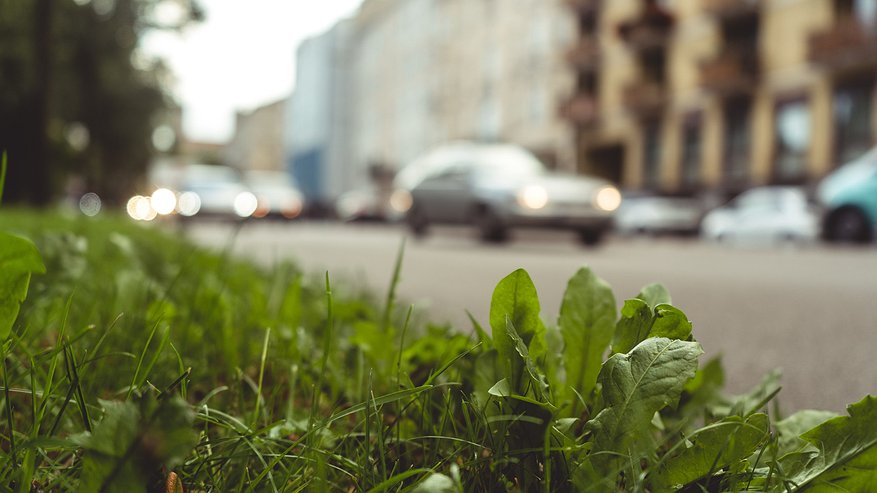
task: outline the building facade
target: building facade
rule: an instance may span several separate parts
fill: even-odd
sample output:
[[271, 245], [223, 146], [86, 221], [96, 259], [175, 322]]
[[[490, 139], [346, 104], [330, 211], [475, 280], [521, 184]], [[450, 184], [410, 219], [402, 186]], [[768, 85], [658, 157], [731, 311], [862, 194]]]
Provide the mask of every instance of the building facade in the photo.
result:
[[234, 134], [225, 147], [223, 159], [224, 163], [242, 170], [275, 171], [282, 171], [284, 167], [284, 146], [283, 146], [286, 98], [248, 111], [241, 111], [236, 114]]
[[344, 191], [349, 189], [365, 178], [349, 167], [351, 150], [349, 128], [353, 116], [350, 102], [352, 85], [349, 52], [350, 21], [341, 21], [325, 33], [306, 40], [298, 47], [296, 55], [296, 79], [295, 90], [289, 99], [285, 111], [284, 155], [287, 169], [292, 173], [298, 186], [311, 204], [322, 206], [330, 204]]
[[578, 171], [601, 175], [630, 188], [673, 193], [695, 193], [708, 190], [731, 196], [750, 186], [768, 184], [812, 184], [835, 167], [864, 152], [877, 142], [877, 0], [566, 0], [578, 27], [578, 40], [567, 50], [567, 59], [576, 72], [573, 93], [561, 104], [561, 112], [575, 129]]

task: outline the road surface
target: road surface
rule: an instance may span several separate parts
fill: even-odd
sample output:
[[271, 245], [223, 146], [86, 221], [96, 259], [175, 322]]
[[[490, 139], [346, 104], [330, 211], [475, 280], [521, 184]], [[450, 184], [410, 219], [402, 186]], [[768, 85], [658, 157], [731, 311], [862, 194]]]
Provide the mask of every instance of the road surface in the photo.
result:
[[[765, 373], [779, 366], [784, 371], [780, 404], [784, 413], [808, 407], [843, 412], [845, 406], [867, 394], [877, 394], [877, 248], [831, 248], [823, 246], [734, 248], [687, 239], [645, 239], [613, 238], [597, 249], [584, 249], [567, 233], [520, 232], [508, 246], [481, 245], [467, 230], [445, 229], [421, 241], [407, 240], [398, 295], [433, 320], [450, 322], [463, 331], [472, 330], [464, 310], [470, 310], [485, 327], [494, 284], [517, 267], [527, 268], [539, 292], [545, 321], [555, 322], [567, 280], [580, 266], [587, 265], [612, 285], [619, 305], [646, 284], [659, 281], [669, 288], [674, 302], [694, 322], [694, 333], [709, 357], [722, 354], [729, 391], [740, 393], [757, 384]], [[351, 225], [301, 222], [292, 224], [247, 223], [234, 240], [234, 252], [269, 265], [282, 257], [294, 259], [308, 272], [330, 272], [336, 290], [349, 286], [368, 287], [386, 293], [398, 248], [406, 234], [402, 228], [385, 225]], [[218, 248], [230, 244], [232, 227], [207, 223], [192, 225], [187, 232], [197, 242]]]

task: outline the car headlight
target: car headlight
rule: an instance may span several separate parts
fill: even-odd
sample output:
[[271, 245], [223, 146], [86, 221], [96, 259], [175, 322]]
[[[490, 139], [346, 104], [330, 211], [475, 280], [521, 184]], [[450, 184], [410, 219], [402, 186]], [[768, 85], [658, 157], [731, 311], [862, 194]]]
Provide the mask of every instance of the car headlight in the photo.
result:
[[151, 205], [155, 212], [161, 215], [167, 215], [173, 213], [177, 206], [177, 199], [174, 192], [166, 188], [159, 188], [152, 193], [150, 200]]
[[407, 190], [397, 189], [391, 194], [390, 201], [390, 205], [396, 212], [403, 213], [407, 212], [411, 208], [413, 201], [411, 194]]
[[598, 190], [594, 197], [594, 204], [597, 208], [607, 212], [611, 212], [614, 211], [620, 207], [622, 200], [621, 194], [616, 187], [606, 185]]
[[530, 185], [520, 190], [517, 195], [517, 200], [518, 204], [525, 208], [536, 210], [544, 208], [547, 204], [549, 199], [547, 191], [543, 187], [536, 185]]
[[181, 194], [177, 202], [177, 209], [180, 214], [187, 217], [193, 216], [199, 212], [201, 207], [201, 198], [196, 192], [188, 191]]
[[235, 198], [233, 205], [234, 210], [237, 215], [242, 218], [246, 218], [252, 216], [256, 211], [258, 207], [258, 200], [256, 196], [250, 192], [240, 192]]

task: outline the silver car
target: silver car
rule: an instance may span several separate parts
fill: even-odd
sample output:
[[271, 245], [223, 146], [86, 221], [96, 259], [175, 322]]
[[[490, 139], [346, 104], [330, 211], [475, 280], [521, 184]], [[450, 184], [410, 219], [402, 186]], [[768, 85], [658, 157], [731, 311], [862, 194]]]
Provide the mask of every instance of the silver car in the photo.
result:
[[499, 242], [505, 240], [511, 228], [528, 226], [575, 230], [586, 245], [597, 244], [611, 227], [613, 214], [622, 201], [618, 188], [601, 179], [549, 172], [541, 162], [530, 153], [516, 146], [495, 144], [456, 143], [441, 147], [412, 162], [396, 176], [396, 188], [410, 192], [410, 207], [407, 213], [407, 222], [416, 235], [423, 235], [430, 224], [473, 224], [485, 241]]

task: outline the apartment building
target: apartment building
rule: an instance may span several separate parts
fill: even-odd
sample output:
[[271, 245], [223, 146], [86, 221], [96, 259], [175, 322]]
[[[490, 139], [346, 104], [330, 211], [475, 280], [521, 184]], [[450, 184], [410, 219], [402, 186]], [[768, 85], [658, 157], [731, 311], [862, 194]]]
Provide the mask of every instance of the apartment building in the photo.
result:
[[696, 193], [708, 190], [730, 195], [757, 184], [811, 184], [833, 169], [877, 143], [877, 0], [567, 0], [566, 5], [577, 22], [578, 38], [565, 53], [575, 72], [575, 87], [561, 105], [561, 113], [575, 129], [578, 171], [611, 178], [625, 187], [671, 193]]
[[528, 148], [555, 166], [574, 169], [575, 157], [572, 130], [556, 111], [557, 101], [572, 88], [574, 72], [564, 59], [564, 49], [575, 37], [575, 25], [562, 0], [366, 0], [353, 20], [354, 28], [351, 36], [352, 110], [354, 115], [351, 125], [354, 166], [361, 168], [375, 163], [397, 169], [431, 147], [444, 142], [461, 139], [512, 142]]
[[234, 134], [224, 149], [223, 161], [227, 164], [242, 170], [282, 171], [284, 167], [283, 140], [284, 114], [287, 102], [283, 99], [246, 111], [240, 111], [236, 113]]

